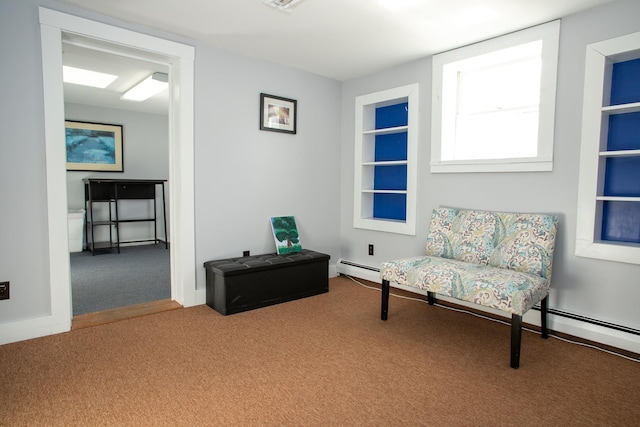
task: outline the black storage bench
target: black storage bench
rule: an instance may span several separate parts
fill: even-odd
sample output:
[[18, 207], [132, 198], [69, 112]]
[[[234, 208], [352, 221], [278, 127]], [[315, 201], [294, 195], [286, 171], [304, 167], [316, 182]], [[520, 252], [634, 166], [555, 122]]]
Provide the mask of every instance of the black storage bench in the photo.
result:
[[310, 250], [304, 249], [300, 252], [280, 255], [276, 253], [208, 261], [203, 264], [206, 270], [206, 301], [207, 305], [224, 315], [232, 314], [306, 297], [328, 292], [328, 262], [331, 256]]

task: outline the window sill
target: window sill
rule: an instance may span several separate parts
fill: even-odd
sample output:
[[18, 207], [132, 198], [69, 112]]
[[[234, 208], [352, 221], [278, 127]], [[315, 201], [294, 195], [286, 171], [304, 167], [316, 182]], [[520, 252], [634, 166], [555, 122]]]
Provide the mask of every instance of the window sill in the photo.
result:
[[553, 170], [553, 162], [551, 159], [545, 160], [542, 159], [534, 161], [530, 160], [506, 159], [500, 160], [479, 161], [475, 160], [463, 161], [431, 161], [431, 173], [466, 173], [489, 172], [540, 172]]

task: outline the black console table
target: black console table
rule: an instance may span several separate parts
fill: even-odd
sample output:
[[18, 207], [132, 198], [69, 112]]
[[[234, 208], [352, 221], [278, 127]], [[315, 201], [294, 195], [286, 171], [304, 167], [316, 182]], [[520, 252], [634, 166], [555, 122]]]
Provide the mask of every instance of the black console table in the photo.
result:
[[[116, 249], [120, 254], [120, 227], [122, 223], [149, 222], [154, 222], [154, 238], [126, 242], [128, 243], [152, 241], [156, 244], [163, 241], [157, 236], [157, 221], [156, 186], [161, 185], [164, 234], [165, 238], [165, 248], [168, 248], [168, 241], [166, 219], [165, 194], [165, 180], [153, 180], [137, 179], [133, 180], [115, 179], [88, 178], [83, 180], [85, 188], [85, 203], [87, 211], [87, 218], [86, 237], [87, 245], [94, 256], [97, 250], [109, 250]], [[153, 217], [137, 219], [123, 219], [118, 216], [118, 205], [123, 200], [153, 200]], [[109, 231], [109, 241], [95, 242], [94, 235], [95, 228], [107, 227]], [[108, 215], [98, 220], [94, 215], [94, 204], [107, 203]]]

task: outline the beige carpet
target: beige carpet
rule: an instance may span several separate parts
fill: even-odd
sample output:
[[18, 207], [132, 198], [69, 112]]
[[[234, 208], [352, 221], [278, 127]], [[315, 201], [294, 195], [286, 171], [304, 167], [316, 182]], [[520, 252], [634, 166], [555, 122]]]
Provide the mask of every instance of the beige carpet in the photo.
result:
[[188, 425], [193, 426], [498, 426], [502, 425], [527, 426], [632, 426], [640, 423], [640, 364], [592, 349], [524, 332], [520, 370], [509, 369], [509, 326], [417, 302], [391, 298], [388, 322], [379, 320], [380, 293], [362, 287], [343, 277], [330, 280], [330, 293], [226, 317], [205, 306], [175, 310], [0, 347], [0, 426]]

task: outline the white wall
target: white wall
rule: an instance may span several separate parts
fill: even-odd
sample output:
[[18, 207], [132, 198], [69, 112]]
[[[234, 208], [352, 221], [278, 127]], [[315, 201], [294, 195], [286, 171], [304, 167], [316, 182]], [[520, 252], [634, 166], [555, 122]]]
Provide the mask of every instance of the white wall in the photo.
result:
[[[431, 57], [363, 78], [344, 82], [342, 94], [343, 121], [342, 126], [342, 167], [343, 185], [341, 201], [341, 225], [342, 257], [358, 263], [377, 267], [384, 260], [423, 253], [431, 209], [439, 205], [494, 210], [555, 213], [560, 219], [554, 266], [550, 307], [629, 327], [640, 329], [637, 303], [640, 299], [640, 266], [636, 265], [579, 258], [574, 255], [584, 67], [586, 44], [640, 31], [640, 1], [616, 1], [605, 6], [562, 19], [559, 66], [553, 172], [519, 173], [434, 174], [429, 173], [430, 146]], [[354, 96], [416, 82], [420, 84], [420, 110], [418, 208], [417, 237], [352, 229], [353, 191], [351, 180], [353, 169]], [[562, 319], [552, 318], [551, 326], [559, 330], [571, 330]], [[630, 340], [636, 352], [640, 348], [640, 338], [626, 335], [625, 340]], [[375, 244], [375, 256], [367, 256], [368, 243]], [[608, 329], [605, 334], [618, 334]]]
[[[0, 328], [11, 328], [13, 322], [46, 316], [51, 311], [49, 274], [42, 74], [38, 7], [42, 6], [175, 41], [196, 46], [195, 79], [195, 104], [196, 256], [197, 288], [205, 289], [203, 261], [225, 256], [240, 255], [243, 249], [255, 253], [276, 251], [268, 221], [269, 216], [287, 214], [296, 216], [303, 246], [330, 254], [334, 264], [339, 255], [339, 197], [340, 169], [338, 160], [340, 147], [340, 82], [233, 54], [177, 36], [116, 21], [50, 0], [0, 1], [0, 47], [7, 65], [0, 68], [3, 95], [0, 99], [0, 124], [4, 132], [0, 148], [0, 242], [0, 281], [11, 280], [11, 299], [0, 302]], [[258, 131], [259, 96], [262, 92], [298, 99], [298, 135]]]
[[0, 49], [7, 63], [0, 68], [0, 75], [3, 95], [0, 99], [0, 127], [3, 131], [0, 148], [0, 243], [0, 281], [11, 281], [10, 299], [0, 301], [0, 323], [34, 317], [50, 311], [49, 273], [48, 264], [44, 135], [40, 46], [37, 8], [18, 1], [1, 1], [0, 6]]
[[[340, 253], [339, 219], [340, 203], [340, 83], [326, 78], [205, 47], [200, 45], [197, 50], [196, 81], [208, 84], [198, 84], [195, 110], [196, 136], [196, 239], [197, 281], [199, 290], [205, 286], [202, 262], [219, 258], [241, 256], [244, 249], [256, 254], [276, 252], [269, 221], [270, 216], [287, 215], [295, 216], [303, 247], [329, 254], [334, 265]], [[298, 100], [297, 135], [259, 130], [259, 96], [261, 92]]]
[[[124, 172], [101, 172], [67, 171], [67, 196], [69, 209], [84, 209], [84, 185], [82, 179], [90, 177], [98, 177], [112, 179], [169, 179], [168, 115], [148, 114], [138, 112], [69, 103], [65, 103], [65, 116], [67, 120], [72, 120], [123, 125], [123, 154]], [[153, 216], [153, 206], [151, 202], [143, 201], [124, 201], [118, 205], [120, 219], [135, 218], [149, 218]], [[121, 241], [146, 239], [154, 237], [153, 223], [129, 223], [120, 227]], [[108, 233], [105, 226], [94, 229], [96, 241], [108, 240]], [[169, 183], [165, 183], [165, 194], [167, 201], [167, 228], [169, 223], [168, 212]], [[158, 200], [157, 210], [158, 220], [162, 222], [162, 207]], [[164, 240], [163, 226], [158, 222], [158, 236]], [[95, 208], [108, 215], [105, 204], [100, 204]], [[158, 185], [156, 197], [160, 198], [161, 189]]]
[[[559, 214], [560, 224], [551, 297], [551, 307], [640, 329], [636, 301], [640, 299], [639, 266], [574, 257], [576, 204], [585, 46], [590, 43], [640, 30], [640, 4], [634, 0], [622, 0], [564, 19], [561, 32], [554, 172], [545, 173], [497, 174], [429, 174], [431, 70], [430, 57], [359, 79], [341, 83], [311, 74], [240, 56], [158, 31], [122, 23], [63, 5], [53, 0], [0, 1], [0, 50], [5, 56], [0, 72], [3, 95], [0, 99], [0, 128], [4, 129], [0, 149], [0, 280], [11, 280], [11, 300], [0, 301], [0, 325], [44, 315], [51, 309], [47, 245], [47, 216], [43, 113], [42, 70], [37, 6], [43, 6], [196, 46], [195, 79], [195, 116], [196, 254], [197, 288], [204, 289], [204, 260], [239, 255], [244, 250], [261, 253], [275, 250], [267, 218], [273, 215], [296, 215], [304, 246], [331, 254], [333, 264], [339, 257], [375, 266], [386, 259], [422, 253], [431, 208], [442, 205], [513, 211], [549, 212]], [[420, 83], [420, 91], [418, 235], [414, 237], [352, 229], [353, 178], [354, 96], [416, 82]], [[298, 99], [298, 135], [258, 131], [258, 105], [260, 92]], [[367, 256], [367, 244], [376, 244], [376, 256]], [[551, 326], [564, 327], [557, 319]]]

